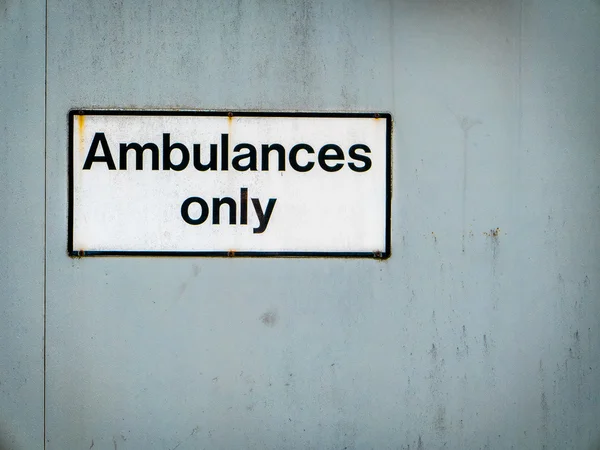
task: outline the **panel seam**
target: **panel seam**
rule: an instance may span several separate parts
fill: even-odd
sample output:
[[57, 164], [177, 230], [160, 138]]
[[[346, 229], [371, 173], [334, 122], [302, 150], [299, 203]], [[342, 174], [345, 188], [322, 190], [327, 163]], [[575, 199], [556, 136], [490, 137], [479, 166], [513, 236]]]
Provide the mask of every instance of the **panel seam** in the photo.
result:
[[47, 344], [46, 310], [47, 302], [47, 130], [48, 126], [47, 115], [48, 98], [47, 100], [48, 86], [48, 0], [45, 0], [45, 24], [44, 61], [44, 190], [44, 219], [43, 244], [44, 248], [43, 257], [43, 449], [46, 450], [46, 392]]

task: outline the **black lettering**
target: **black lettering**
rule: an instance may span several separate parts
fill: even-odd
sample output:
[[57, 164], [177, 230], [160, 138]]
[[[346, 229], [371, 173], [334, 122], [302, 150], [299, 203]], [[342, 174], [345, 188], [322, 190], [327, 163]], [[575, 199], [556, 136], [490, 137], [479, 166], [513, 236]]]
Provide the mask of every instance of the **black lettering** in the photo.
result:
[[222, 157], [221, 164], [222, 168], [220, 169], [223, 171], [227, 171], [228, 169], [228, 134], [222, 134], [221, 137], [221, 159]]
[[210, 144], [210, 160], [208, 164], [203, 164], [201, 161], [201, 148], [200, 144], [193, 144], [193, 163], [195, 168], [200, 171], [217, 170], [217, 144]]
[[355, 152], [358, 150], [362, 150], [366, 153], [371, 153], [370, 149], [367, 145], [361, 144], [355, 144], [350, 147], [349, 152], [349, 156], [353, 159], [361, 162], [364, 164], [361, 166], [357, 166], [354, 162], [349, 162], [348, 165], [350, 169], [356, 172], [365, 172], [370, 169], [372, 164], [371, 160], [368, 156]]
[[[206, 221], [209, 211], [208, 205], [205, 200], [199, 197], [190, 197], [183, 202], [181, 209], [181, 215], [184, 221], [191, 225], [199, 225]], [[192, 219], [189, 214], [189, 208], [192, 203], [198, 203], [201, 207], [201, 213], [198, 219]]]
[[[257, 169], [257, 160], [256, 149], [253, 145], [246, 143], [243, 143], [236, 145], [233, 151], [235, 152], [239, 152], [243, 149], [247, 149], [249, 153], [238, 155], [232, 160], [232, 165], [235, 170], [241, 171], [245, 171], [249, 170], [256, 171]], [[242, 166], [239, 162], [245, 159], [249, 159], [247, 165]]]
[[269, 155], [272, 150], [275, 150], [278, 154], [278, 171], [285, 171], [285, 150], [283, 146], [279, 144], [275, 143], [270, 145], [266, 144], [262, 144], [262, 150], [261, 154], [262, 164], [261, 170], [264, 171], [269, 170]]
[[[88, 154], [84, 163], [83, 170], [87, 170], [91, 169], [92, 163], [97, 162], [106, 162], [109, 170], [117, 170], [113, 159], [104, 133], [100, 133], [96, 132], [94, 136]], [[104, 154], [103, 156], [96, 156], [97, 149], [99, 144], [101, 145], [103, 150]]]
[[[334, 164], [333, 166], [328, 165], [326, 161], [335, 161], [344, 160], [344, 154], [341, 148], [334, 144], [326, 144], [321, 148], [319, 152], [318, 159], [319, 163], [323, 170], [330, 172], [334, 172], [338, 171], [343, 167], [343, 163]], [[333, 150], [336, 154], [327, 154], [328, 150]]]
[[232, 198], [228, 197], [224, 197], [220, 199], [218, 198], [213, 198], [213, 224], [220, 224], [220, 209], [221, 205], [226, 204], [229, 206], [229, 213], [230, 211], [229, 220], [229, 225], [236, 225], [236, 203]]
[[299, 172], [307, 172], [311, 170], [314, 166], [314, 162], [310, 161], [304, 166], [299, 165], [297, 159], [297, 155], [300, 150], [306, 150], [306, 152], [310, 154], [314, 154], [314, 149], [308, 144], [301, 143], [294, 146], [291, 150], [289, 156], [289, 162], [293, 169]]
[[[189, 162], [190, 157], [189, 152], [186, 146], [180, 143], [170, 144], [170, 133], [163, 133], [163, 170], [171, 170], [179, 171], [184, 170], [187, 166]], [[173, 149], [178, 149], [181, 153], [181, 162], [178, 164], [174, 164], [171, 159], [171, 153]]]
[[248, 201], [248, 189], [244, 187], [241, 188], [240, 197], [240, 224], [243, 225], [247, 225], [247, 221], [248, 215], [247, 211]]
[[131, 144], [120, 143], [120, 170], [127, 170], [127, 151], [133, 149], [136, 154], [136, 170], [143, 170], [143, 150], [150, 150], [152, 154], [152, 170], [159, 170], [159, 149], [154, 143], [146, 143], [143, 147], [137, 143], [129, 143]]
[[259, 227], [253, 228], [253, 233], [258, 234], [263, 233], [267, 227], [277, 199], [271, 198], [268, 202], [267, 207], [264, 213], [261, 206], [259, 198], [252, 198], [252, 202], [259, 220]]

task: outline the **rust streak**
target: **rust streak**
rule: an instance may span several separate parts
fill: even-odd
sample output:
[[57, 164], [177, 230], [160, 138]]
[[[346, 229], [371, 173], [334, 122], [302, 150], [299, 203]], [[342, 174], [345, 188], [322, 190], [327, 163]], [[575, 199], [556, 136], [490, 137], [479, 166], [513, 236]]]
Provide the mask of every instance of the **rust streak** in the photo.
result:
[[491, 229], [489, 230], [491, 231], [487, 232], [482, 233], [486, 236], [496, 238], [500, 235], [500, 228], [494, 228], [496, 229]]
[[82, 115], [78, 115], [78, 121], [79, 143], [79, 149], [80, 153], [84, 153], [85, 152], [84, 145], [84, 139], [85, 121], [85, 117]]

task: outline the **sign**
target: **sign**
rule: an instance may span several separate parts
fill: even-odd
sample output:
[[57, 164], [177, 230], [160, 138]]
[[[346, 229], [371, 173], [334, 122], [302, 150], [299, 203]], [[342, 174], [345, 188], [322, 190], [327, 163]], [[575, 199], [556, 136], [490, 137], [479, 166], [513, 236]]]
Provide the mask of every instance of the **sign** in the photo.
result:
[[292, 256], [341, 256], [387, 258], [390, 254], [391, 161], [391, 116], [387, 114], [363, 113], [296, 113], [176, 111], [74, 110], [69, 113], [69, 253], [74, 256], [102, 255]]

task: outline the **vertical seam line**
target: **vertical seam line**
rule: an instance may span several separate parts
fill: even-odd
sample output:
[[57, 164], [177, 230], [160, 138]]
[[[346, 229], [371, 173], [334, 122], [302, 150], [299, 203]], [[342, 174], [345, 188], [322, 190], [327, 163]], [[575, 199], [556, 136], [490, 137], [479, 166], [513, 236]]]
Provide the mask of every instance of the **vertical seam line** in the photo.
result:
[[45, 0], [45, 20], [44, 65], [44, 160], [44, 219], [43, 223], [44, 227], [43, 236], [44, 253], [43, 262], [43, 449], [46, 450], [46, 379], [47, 359], [46, 361], [47, 348], [46, 344], [47, 338], [46, 315], [47, 297], [47, 130], [48, 126], [47, 115], [48, 98], [47, 100], [48, 88], [48, 0]]

